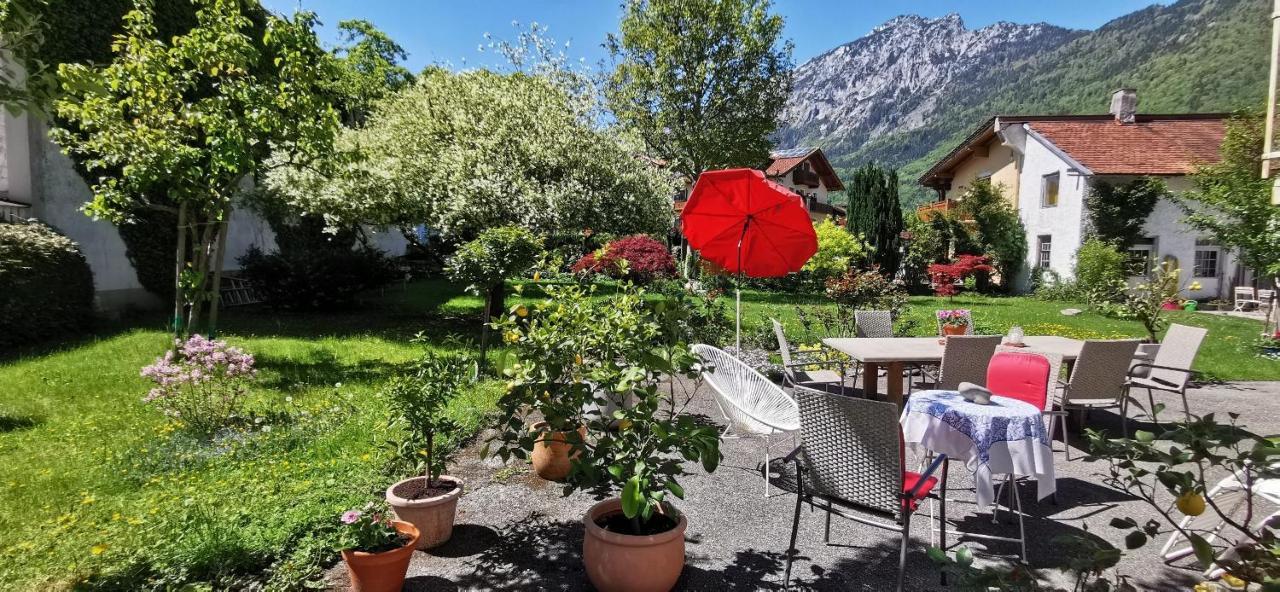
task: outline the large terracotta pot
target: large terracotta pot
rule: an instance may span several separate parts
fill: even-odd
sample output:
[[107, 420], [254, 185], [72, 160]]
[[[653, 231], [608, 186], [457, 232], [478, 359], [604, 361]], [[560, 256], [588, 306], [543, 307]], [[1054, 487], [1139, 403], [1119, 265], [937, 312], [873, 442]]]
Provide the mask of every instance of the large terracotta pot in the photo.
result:
[[396, 530], [411, 537], [411, 540], [402, 547], [379, 553], [371, 553], [349, 550], [342, 550], [341, 554], [347, 566], [352, 592], [398, 592], [402, 589], [409, 564], [420, 535], [418, 530], [410, 523], [398, 520], [393, 523]]
[[[570, 432], [562, 431], [548, 431], [548, 424], [544, 422], [537, 422], [532, 427], [532, 431], [537, 434], [531, 460], [535, 473], [540, 477], [547, 480], [558, 481], [565, 479], [569, 474], [571, 467], [571, 453], [574, 447], [567, 442]], [[580, 426], [577, 431], [580, 439], [586, 439], [586, 426]]]
[[679, 579], [685, 560], [684, 534], [687, 528], [687, 520], [682, 513], [675, 528], [659, 534], [647, 536], [636, 536], [607, 531], [597, 524], [597, 520], [606, 515], [622, 512], [621, 499], [613, 498], [598, 503], [591, 507], [584, 518], [585, 530], [583, 552], [584, 565], [591, 583], [601, 592], [665, 592], [671, 590]]
[[961, 335], [965, 335], [967, 327], [962, 326], [942, 325], [942, 331], [944, 336]]
[[397, 518], [413, 524], [420, 533], [416, 548], [422, 550], [436, 547], [449, 540], [454, 525], [458, 500], [463, 493], [463, 483], [460, 479], [446, 475], [440, 475], [437, 481], [455, 484], [454, 489], [437, 496], [413, 499], [426, 484], [426, 477], [417, 477], [401, 481], [389, 487], [386, 492], [386, 500], [393, 509]]

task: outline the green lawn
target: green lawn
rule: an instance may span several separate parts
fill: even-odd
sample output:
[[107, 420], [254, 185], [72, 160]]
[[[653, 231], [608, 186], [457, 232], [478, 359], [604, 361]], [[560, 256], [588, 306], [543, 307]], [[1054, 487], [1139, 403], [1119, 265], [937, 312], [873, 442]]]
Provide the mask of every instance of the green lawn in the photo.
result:
[[[0, 589], [136, 589], [180, 582], [211, 581], [219, 588], [245, 588], [244, 576], [296, 584], [314, 575], [318, 559], [334, 559], [325, 537], [339, 511], [377, 496], [397, 475], [386, 472], [386, 405], [379, 391], [387, 379], [425, 347], [456, 347], [452, 339], [476, 337], [481, 300], [439, 280], [390, 288], [368, 306], [346, 313], [306, 314], [251, 310], [227, 310], [222, 336], [256, 355], [261, 373], [250, 407], [271, 420], [242, 438], [212, 447], [193, 443], [170, 431], [162, 417], [140, 401], [148, 386], [138, 371], [166, 348], [167, 335], [157, 327], [104, 327], [80, 341], [39, 347], [0, 363]], [[1086, 312], [1071, 318], [1057, 313], [1070, 304], [1027, 299], [963, 297], [951, 301], [913, 297], [906, 319], [911, 334], [932, 334], [935, 308], [972, 308], [980, 331], [1001, 332], [1018, 323], [1030, 333], [1099, 338], [1141, 335], [1139, 325]], [[1280, 362], [1260, 359], [1248, 348], [1260, 324], [1246, 320], [1175, 311], [1174, 321], [1210, 328], [1197, 368], [1222, 379], [1280, 379]], [[815, 342], [819, 335], [803, 335], [794, 307], [830, 307], [822, 296], [751, 292], [744, 293], [744, 331], [758, 330], [771, 316], [781, 319], [798, 341]], [[500, 393], [495, 383], [484, 383], [453, 403], [454, 416], [472, 430], [480, 426]], [[515, 300], [538, 298], [542, 292], [531, 286]], [[430, 342], [422, 347], [409, 340], [422, 330]]]

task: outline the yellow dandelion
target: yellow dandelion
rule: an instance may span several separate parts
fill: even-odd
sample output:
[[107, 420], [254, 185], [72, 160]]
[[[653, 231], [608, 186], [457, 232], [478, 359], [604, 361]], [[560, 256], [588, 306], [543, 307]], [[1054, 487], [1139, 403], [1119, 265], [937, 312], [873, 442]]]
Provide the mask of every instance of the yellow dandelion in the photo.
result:
[[90, 549], [91, 555], [97, 556], [103, 554], [108, 548], [107, 544], [102, 543], [93, 545]]
[[372, 458], [370, 453], [365, 453], [361, 455], [361, 460], [363, 461], [367, 461], [371, 459]]

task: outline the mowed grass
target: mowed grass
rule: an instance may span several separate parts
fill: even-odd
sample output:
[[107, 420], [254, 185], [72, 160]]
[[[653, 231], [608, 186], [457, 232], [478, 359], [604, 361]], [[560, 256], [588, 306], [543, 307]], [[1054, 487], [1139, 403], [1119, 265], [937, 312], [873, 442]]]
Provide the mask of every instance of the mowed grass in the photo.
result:
[[[314, 576], [317, 560], [335, 558], [327, 538], [340, 511], [380, 496], [388, 484], [404, 476], [385, 473], [388, 407], [379, 391], [390, 376], [428, 347], [454, 347], [450, 337], [470, 337], [478, 323], [438, 315], [438, 307], [462, 291], [438, 281], [390, 289], [379, 306], [338, 314], [277, 313], [269, 311], [227, 311], [222, 337], [254, 354], [260, 371], [248, 408], [263, 420], [254, 428], [211, 444], [197, 443], [173, 431], [160, 414], [140, 401], [149, 386], [138, 371], [166, 349], [169, 337], [161, 330], [131, 329], [0, 363], [0, 589], [20, 590], [81, 588], [134, 590], [190, 582], [210, 582], [217, 588], [242, 588], [253, 578], [291, 586]], [[453, 401], [449, 412], [471, 432], [479, 428], [500, 394], [495, 383], [482, 383]], [[425, 330], [429, 344], [410, 343], [416, 332]]]
[[[1025, 297], [992, 297], [977, 295], [961, 295], [951, 299], [925, 296], [911, 297], [909, 307], [897, 326], [907, 334], [921, 336], [936, 334], [935, 311], [939, 309], [971, 309], [977, 333], [1004, 334], [1014, 325], [1022, 326], [1027, 335], [1054, 335], [1083, 339], [1145, 338], [1146, 332], [1138, 321], [1111, 318], [1092, 311], [1082, 303], [1043, 301]], [[1207, 328], [1209, 332], [1192, 367], [1208, 380], [1280, 380], [1280, 361], [1259, 357], [1253, 345], [1262, 330], [1262, 322], [1249, 319], [1182, 311], [1167, 311], [1171, 323]], [[816, 343], [822, 336], [815, 331], [807, 334], [797, 315], [797, 306], [807, 309], [834, 306], [821, 295], [790, 295], [753, 291], [743, 291], [743, 333], [762, 333], [770, 318], [777, 318], [797, 342]], [[1081, 313], [1074, 316], [1062, 315], [1061, 311], [1069, 308], [1080, 309]]]

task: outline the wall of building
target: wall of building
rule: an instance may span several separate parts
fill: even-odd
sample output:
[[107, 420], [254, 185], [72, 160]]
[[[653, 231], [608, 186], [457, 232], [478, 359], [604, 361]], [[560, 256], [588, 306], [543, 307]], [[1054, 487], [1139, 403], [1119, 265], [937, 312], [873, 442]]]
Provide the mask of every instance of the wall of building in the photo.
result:
[[989, 178], [994, 185], [1003, 185], [1005, 195], [1013, 201], [1013, 205], [1017, 208], [1018, 202], [1017, 197], [1021, 183], [1018, 170], [1018, 156], [1012, 148], [1001, 143], [998, 138], [988, 144], [986, 157], [974, 153], [952, 171], [951, 189], [946, 192], [946, 198], [952, 200], [959, 199], [974, 181], [981, 178]]
[[[1029, 290], [1031, 274], [1038, 264], [1040, 236], [1049, 236], [1051, 240], [1049, 268], [1064, 279], [1073, 277], [1075, 255], [1081, 243], [1083, 220], [1083, 200], [1086, 184], [1085, 178], [1073, 171], [1065, 161], [1036, 139], [1027, 138], [1019, 178], [1018, 212], [1027, 231], [1028, 253], [1023, 272], [1015, 283], [1015, 288], [1021, 291]], [[1044, 175], [1059, 173], [1059, 192], [1057, 207], [1041, 207], [1041, 191]]]
[[[1197, 249], [1197, 239], [1209, 238], [1182, 222], [1186, 214], [1180, 206], [1166, 199], [1161, 199], [1157, 203], [1143, 227], [1144, 236], [1155, 238], [1154, 259], [1157, 263], [1171, 257], [1176, 260], [1176, 264], [1182, 271], [1181, 280], [1186, 298], [1202, 299], [1228, 298], [1237, 272], [1234, 254], [1227, 248], [1219, 247], [1219, 274], [1215, 277], [1193, 277], [1195, 253]], [[1165, 183], [1172, 193], [1183, 193], [1192, 189], [1190, 178], [1180, 176], [1166, 178]], [[1107, 177], [1108, 182], [1123, 182], [1133, 179], [1130, 177]], [[1200, 283], [1200, 290], [1186, 289], [1194, 282]], [[1131, 278], [1131, 283], [1141, 282], [1143, 278]]]

